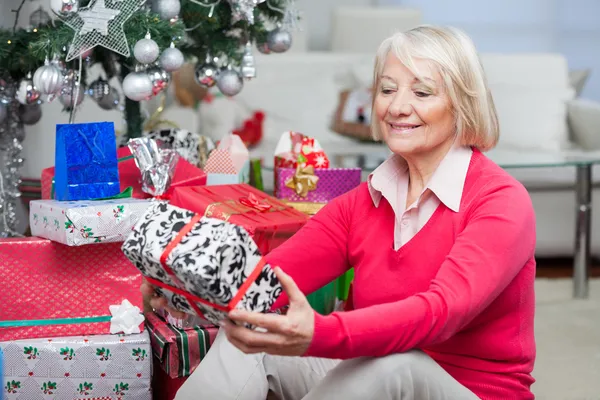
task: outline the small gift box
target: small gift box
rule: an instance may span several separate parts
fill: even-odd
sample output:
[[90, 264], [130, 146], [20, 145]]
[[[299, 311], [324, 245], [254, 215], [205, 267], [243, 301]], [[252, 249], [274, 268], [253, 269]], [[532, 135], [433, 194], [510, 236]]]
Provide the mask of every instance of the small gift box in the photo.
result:
[[283, 243], [298, 231], [308, 220], [307, 216], [278, 200], [257, 189], [245, 184], [236, 185], [200, 186], [175, 189], [170, 199], [170, 204], [210, 217], [219, 218], [243, 227], [252, 237], [258, 246], [261, 254], [265, 255]]
[[205, 356], [213, 343], [218, 332], [218, 328], [214, 326], [195, 326], [185, 329], [177, 328], [170, 324], [158, 315], [154, 313], [148, 313], [146, 316], [146, 325], [149, 332], [154, 356], [156, 357], [162, 368], [171, 378], [177, 378], [186, 377], [192, 374]]
[[248, 150], [238, 135], [230, 134], [221, 140], [215, 150], [210, 153], [204, 169], [207, 174], [207, 185], [217, 185], [241, 183], [249, 183], [250, 166], [249, 161], [249, 154]]
[[302, 167], [299, 166], [295, 168], [278, 168], [278, 177], [275, 186], [275, 197], [295, 202], [325, 203], [351, 190], [360, 185], [362, 172], [360, 168], [342, 168], [314, 169], [312, 165]]
[[243, 228], [219, 219], [211, 218], [161, 202], [156, 202], [146, 212], [122, 246], [123, 252], [175, 309], [202, 317], [216, 325], [235, 307], [258, 312], [268, 312], [282, 289], [272, 269], [265, 261], [251, 237]]
[[30, 226], [32, 235], [45, 238], [71, 246], [77, 246], [94, 243], [111, 242], [123, 242], [137, 221], [149, 206], [151, 201], [129, 198], [121, 199], [93, 201], [88, 200], [63, 202], [52, 200], [38, 200], [30, 202]]
[[311, 165], [315, 168], [328, 168], [330, 161], [317, 140], [297, 132], [288, 131], [282, 134], [275, 150], [274, 157], [274, 168], [296, 168], [299, 164], [305, 166]]
[[[132, 197], [144, 199], [153, 197], [142, 189], [142, 174], [131, 151], [127, 146], [117, 149], [120, 189], [121, 193], [131, 187], [132, 189]], [[193, 186], [206, 184], [206, 174], [199, 168], [180, 158], [177, 163], [171, 181], [170, 188], [181, 186]], [[51, 167], [43, 170], [41, 180], [42, 190], [42, 199], [55, 199], [53, 187], [55, 168]], [[168, 189], [165, 195], [169, 195], [170, 189]]]
[[56, 168], [55, 185], [56, 199], [61, 201], [70, 200], [83, 200], [112, 197], [119, 194], [119, 176], [117, 163], [115, 131], [113, 122], [103, 122], [101, 123], [67, 124], [60, 124], [56, 126], [55, 162]]
[[126, 305], [122, 307], [124, 301], [128, 301], [134, 308], [142, 309], [143, 303], [140, 288], [142, 277], [121, 252], [119, 243], [105, 243], [84, 247], [72, 247], [39, 238], [0, 239], [0, 305], [0, 341], [45, 337], [108, 334], [129, 316], [134, 325], [129, 327], [131, 334], [143, 330], [143, 318], [138, 322]]
[[5, 354], [3, 392], [0, 397], [6, 400], [29, 399], [71, 399], [75, 400], [114, 399], [151, 400], [152, 358], [149, 333], [145, 332], [134, 335], [109, 335], [58, 337], [0, 342], [0, 348]]

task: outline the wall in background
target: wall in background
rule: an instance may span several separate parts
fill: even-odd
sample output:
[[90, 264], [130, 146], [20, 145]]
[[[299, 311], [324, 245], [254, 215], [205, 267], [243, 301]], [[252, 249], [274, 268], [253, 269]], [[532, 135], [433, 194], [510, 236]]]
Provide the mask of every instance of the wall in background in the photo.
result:
[[376, 4], [388, 6], [393, 5], [421, 8], [425, 23], [453, 25], [464, 30], [471, 36], [480, 52], [560, 52], [566, 56], [572, 69], [592, 69], [592, 73], [581, 97], [600, 100], [600, 0], [512, 0], [492, 1], [470, 0], [378, 0]]

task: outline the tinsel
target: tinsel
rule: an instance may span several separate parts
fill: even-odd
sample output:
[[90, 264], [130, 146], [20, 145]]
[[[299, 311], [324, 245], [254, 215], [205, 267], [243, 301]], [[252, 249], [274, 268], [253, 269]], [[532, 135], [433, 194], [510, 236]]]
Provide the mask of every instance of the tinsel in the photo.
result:
[[[21, 236], [17, 231], [18, 227], [17, 206], [20, 195], [19, 187], [20, 181], [20, 170], [24, 161], [21, 154], [23, 148], [21, 143], [25, 136], [24, 127], [20, 120], [18, 112], [19, 108], [19, 104], [12, 95], [10, 102], [6, 104], [7, 110], [7, 116], [4, 121], [0, 124], [0, 155], [1, 160], [0, 169], [0, 238]], [[17, 83], [13, 81], [8, 81], [4, 87], [7, 94], [14, 93], [17, 87]]]

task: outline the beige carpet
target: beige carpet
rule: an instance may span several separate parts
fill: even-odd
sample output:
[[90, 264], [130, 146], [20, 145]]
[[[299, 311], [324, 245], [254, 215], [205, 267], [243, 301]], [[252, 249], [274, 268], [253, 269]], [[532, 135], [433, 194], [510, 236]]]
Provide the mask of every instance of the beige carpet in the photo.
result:
[[590, 300], [572, 300], [572, 281], [568, 279], [537, 279], [536, 284], [537, 305], [536, 310], [536, 326], [537, 358], [533, 375], [537, 381], [532, 388], [536, 398], [542, 400], [600, 400], [600, 279], [592, 279], [590, 287]]

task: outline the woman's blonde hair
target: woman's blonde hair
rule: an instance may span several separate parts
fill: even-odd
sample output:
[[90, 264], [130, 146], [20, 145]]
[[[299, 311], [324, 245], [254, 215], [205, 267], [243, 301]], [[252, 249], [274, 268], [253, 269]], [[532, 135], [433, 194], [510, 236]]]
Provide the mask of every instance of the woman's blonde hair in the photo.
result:
[[[497, 144], [499, 137], [499, 128], [496, 110], [488, 87], [483, 69], [473, 42], [466, 34], [456, 28], [427, 26], [420, 26], [405, 32], [397, 33], [384, 40], [377, 51], [374, 70], [374, 89], [372, 113], [375, 109], [375, 101], [387, 56], [391, 53], [396, 57], [418, 78], [420, 74], [414, 63], [414, 58], [429, 60], [436, 65], [442, 78], [445, 90], [451, 101], [456, 120], [456, 132], [462, 145], [474, 147], [482, 151], [490, 150]], [[373, 113], [371, 120], [372, 135], [377, 141], [382, 137], [379, 128], [379, 122]]]

